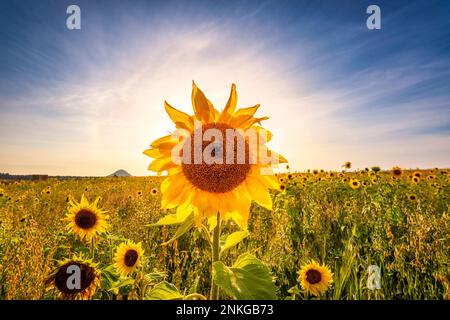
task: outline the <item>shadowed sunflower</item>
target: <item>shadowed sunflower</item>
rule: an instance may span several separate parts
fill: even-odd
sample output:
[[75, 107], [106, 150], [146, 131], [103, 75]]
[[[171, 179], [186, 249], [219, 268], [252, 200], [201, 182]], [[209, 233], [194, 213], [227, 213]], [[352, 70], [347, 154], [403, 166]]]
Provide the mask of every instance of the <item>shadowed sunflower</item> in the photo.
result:
[[413, 177], [416, 177], [420, 179], [422, 177], [422, 173], [420, 171], [416, 171], [413, 173]]
[[121, 244], [117, 247], [114, 259], [114, 264], [117, 270], [121, 275], [125, 277], [127, 276], [141, 266], [141, 262], [144, 251], [141, 243], [134, 243], [130, 241]]
[[[187, 217], [193, 212], [197, 226], [205, 219], [209, 219], [210, 227], [214, 227], [216, 214], [220, 212], [220, 217], [225, 220], [232, 219], [244, 230], [247, 226], [251, 201], [255, 201], [260, 205], [270, 210], [272, 209], [272, 201], [268, 188], [278, 189], [278, 181], [271, 171], [272, 164], [287, 162], [283, 157], [268, 149], [265, 145], [271, 138], [271, 133], [258, 125], [260, 121], [268, 119], [267, 117], [258, 118], [254, 117], [259, 105], [253, 107], [237, 109], [237, 92], [233, 83], [228, 101], [222, 112], [217, 111], [199, 88], [193, 82], [192, 99], [194, 114], [191, 116], [174, 108], [165, 101], [165, 109], [175, 124], [178, 133], [182, 132], [186, 142], [180, 141], [180, 135], [174, 134], [165, 136], [153, 142], [150, 149], [143, 151], [148, 156], [154, 158], [148, 169], [160, 173], [167, 171], [167, 178], [161, 183], [162, 205], [163, 210], [178, 207], [177, 214], [180, 218]], [[218, 160], [213, 163], [205, 161], [203, 157], [196, 162], [196, 151], [203, 155], [206, 153]], [[184, 158], [181, 164], [173, 160], [173, 151], [181, 145], [183, 150], [179, 150], [178, 154]], [[204, 141], [206, 134], [215, 131], [214, 140]], [[248, 138], [247, 132], [256, 134], [258, 142]], [[260, 161], [264, 153], [269, 161]], [[200, 142], [196, 145], [196, 134], [200, 136]], [[221, 142], [216, 139], [217, 134], [223, 137]], [[194, 152], [184, 152], [185, 147]], [[228, 137], [231, 130], [233, 137]], [[237, 148], [241, 141], [241, 148]]]
[[[75, 256], [71, 259], [66, 259], [58, 263], [58, 267], [54, 269], [45, 281], [46, 290], [57, 290], [59, 293], [59, 298], [65, 300], [87, 300], [92, 298], [100, 284], [100, 272], [95, 264], [90, 260], [86, 260], [79, 256]], [[79, 284], [75, 279], [77, 272], [76, 270], [79, 270]]]
[[69, 212], [64, 219], [69, 222], [66, 228], [77, 236], [82, 240], [89, 242], [98, 234], [104, 232], [107, 226], [107, 222], [108, 216], [104, 214], [107, 212], [97, 207], [97, 205], [100, 198], [98, 198], [92, 203], [89, 202], [83, 194], [80, 203], [72, 199], [69, 199], [69, 203], [70, 207], [68, 209]]
[[397, 166], [392, 168], [392, 173], [394, 177], [398, 178], [402, 176], [402, 172], [403, 173], [401, 168]]
[[310, 263], [302, 267], [298, 274], [299, 275], [298, 280], [300, 284], [302, 289], [312, 294], [317, 297], [328, 289], [332, 282], [333, 275], [330, 270], [326, 265], [321, 265], [313, 261], [310, 262]]

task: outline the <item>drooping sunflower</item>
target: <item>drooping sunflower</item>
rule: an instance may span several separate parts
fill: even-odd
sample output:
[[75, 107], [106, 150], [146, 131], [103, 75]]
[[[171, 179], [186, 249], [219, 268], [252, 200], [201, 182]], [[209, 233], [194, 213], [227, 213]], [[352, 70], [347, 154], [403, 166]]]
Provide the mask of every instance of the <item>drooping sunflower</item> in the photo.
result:
[[401, 168], [397, 166], [396, 166], [392, 168], [392, 172], [393, 176], [397, 178], [401, 177], [403, 173]]
[[361, 185], [360, 181], [358, 179], [354, 178], [352, 179], [351, 179], [349, 183], [351, 188], [354, 189], [358, 189]]
[[352, 163], [348, 161], [346, 162], [341, 166], [344, 167], [346, 169], [350, 169], [352, 165]]
[[[52, 271], [45, 281], [46, 290], [57, 290], [59, 293], [59, 298], [65, 300], [87, 300], [92, 298], [96, 291], [101, 286], [100, 275], [101, 275], [100, 271], [95, 263], [80, 256], [75, 256], [71, 259], [66, 259], [59, 262], [57, 267]], [[75, 268], [78, 268], [80, 277], [78, 285], [75, 279], [76, 273]]]
[[303, 266], [298, 273], [298, 280], [300, 284], [302, 289], [312, 294], [317, 297], [326, 292], [329, 287], [333, 281], [333, 274], [330, 270], [325, 264], [321, 265], [315, 262], [316, 261], [312, 261], [308, 264]]
[[[251, 201], [255, 201], [260, 205], [270, 210], [272, 209], [272, 202], [268, 188], [278, 189], [278, 181], [271, 171], [273, 162], [284, 163], [288, 161], [266, 147], [265, 143], [270, 141], [272, 134], [258, 124], [267, 117], [258, 118], [254, 116], [259, 106], [237, 109], [237, 92], [233, 83], [228, 101], [222, 112], [217, 111], [200, 89], [193, 82], [192, 101], [194, 115], [189, 115], [174, 108], [165, 101], [165, 109], [175, 124], [177, 134], [167, 135], [151, 143], [151, 147], [143, 153], [154, 159], [148, 169], [160, 173], [167, 171], [167, 176], [161, 185], [162, 201], [161, 205], [164, 210], [177, 207], [177, 216], [188, 217], [193, 213], [198, 226], [205, 218], [213, 226], [217, 212], [223, 220], [233, 219], [244, 230], [247, 226]], [[184, 161], [174, 161], [173, 153], [176, 148], [182, 149], [177, 153]], [[256, 133], [258, 144], [248, 137], [247, 133]], [[219, 161], [207, 162], [204, 157], [205, 153]], [[214, 136], [208, 141], [203, 137], [214, 131]], [[265, 153], [270, 161], [262, 161], [260, 156]], [[239, 141], [243, 142], [244, 148], [238, 148]], [[200, 136], [201, 141], [196, 144], [196, 136]], [[196, 153], [202, 154], [201, 159], [196, 158]], [[185, 147], [193, 151], [184, 153]], [[222, 142], [216, 135], [222, 135]], [[230, 130], [233, 135], [229, 136]]]
[[125, 243], [121, 243], [117, 248], [114, 258], [114, 264], [117, 270], [121, 275], [125, 277], [127, 276], [141, 266], [142, 257], [144, 252], [142, 248], [142, 243], [136, 243], [129, 241]]
[[83, 194], [80, 203], [70, 198], [69, 203], [68, 213], [65, 218], [68, 223], [66, 229], [72, 232], [82, 240], [89, 242], [96, 236], [106, 230], [108, 217], [105, 210], [101, 209], [97, 206], [100, 199], [99, 197], [92, 203], [89, 202]]

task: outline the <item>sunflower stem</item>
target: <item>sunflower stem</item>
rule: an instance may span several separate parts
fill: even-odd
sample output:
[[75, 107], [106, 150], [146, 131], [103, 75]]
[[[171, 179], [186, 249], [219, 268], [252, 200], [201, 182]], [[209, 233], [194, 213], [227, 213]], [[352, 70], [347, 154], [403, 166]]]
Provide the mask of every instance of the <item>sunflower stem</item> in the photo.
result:
[[[217, 224], [213, 231], [212, 253], [212, 269], [213, 267], [214, 262], [219, 261], [220, 238], [220, 227], [221, 229], [220, 213], [217, 213]], [[213, 277], [213, 272], [211, 272], [211, 290], [210, 299], [213, 300], [218, 300], [219, 296], [219, 291]]]
[[95, 237], [93, 237], [91, 241], [91, 259], [95, 259]]

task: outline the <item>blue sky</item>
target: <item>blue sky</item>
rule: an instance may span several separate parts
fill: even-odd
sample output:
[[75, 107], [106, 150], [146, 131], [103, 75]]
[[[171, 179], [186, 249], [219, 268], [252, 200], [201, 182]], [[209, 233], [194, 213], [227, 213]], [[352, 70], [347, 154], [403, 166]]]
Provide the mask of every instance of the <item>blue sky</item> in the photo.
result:
[[[141, 153], [150, 142], [173, 129], [163, 108], [163, 100], [191, 114], [190, 97], [192, 79], [218, 108], [223, 108], [232, 82], [236, 83], [241, 107], [262, 103], [258, 115], [271, 117], [264, 125], [276, 134], [272, 147], [285, 155], [293, 169], [321, 168], [337, 170], [344, 161], [352, 161], [356, 167], [378, 165], [387, 168], [397, 165], [405, 167], [450, 167], [450, 1], [120, 1], [4, 1], [0, 1], [0, 172], [88, 175], [106, 175], [122, 167], [136, 175], [145, 175], [149, 159]], [[66, 7], [75, 3], [81, 7], [81, 30], [67, 30], [66, 25]], [[381, 30], [368, 30], [366, 9], [371, 3], [381, 7]]]

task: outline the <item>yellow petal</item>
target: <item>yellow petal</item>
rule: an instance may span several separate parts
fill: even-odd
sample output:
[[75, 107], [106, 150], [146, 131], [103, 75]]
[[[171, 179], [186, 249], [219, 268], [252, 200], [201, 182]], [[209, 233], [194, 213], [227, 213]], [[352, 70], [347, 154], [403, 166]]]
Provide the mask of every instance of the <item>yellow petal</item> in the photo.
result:
[[253, 200], [254, 200], [260, 205], [269, 210], [272, 210], [272, 200], [268, 191], [268, 190], [260, 180], [249, 176], [246, 180], [247, 190]]
[[148, 156], [152, 158], [160, 158], [169, 155], [171, 155], [166, 152], [163, 152], [164, 149], [148, 149], [143, 152], [143, 153]]
[[203, 92], [196, 86], [193, 81], [192, 99], [192, 103], [195, 115], [198, 119], [204, 123], [208, 123], [212, 122], [214, 115], [214, 109], [211, 102], [207, 99]]
[[174, 108], [165, 101], [165, 109], [169, 116], [175, 124], [177, 128], [181, 128], [192, 131], [193, 127], [193, 122], [190, 116], [187, 114]]
[[165, 158], [157, 159], [156, 159], [151, 162], [148, 168], [148, 170], [154, 171], [157, 172], [161, 172], [173, 167], [176, 166], [172, 161], [170, 157]]
[[232, 84], [230, 95], [227, 103], [225, 107], [220, 116], [220, 122], [225, 123], [229, 123], [227, 122], [231, 119], [236, 107], [237, 103], [237, 95], [236, 88], [235, 84]]
[[151, 143], [151, 147], [154, 148], [158, 148], [162, 145], [164, 144], [175, 145], [179, 142], [178, 141], [173, 135], [168, 135], [160, 138]]

